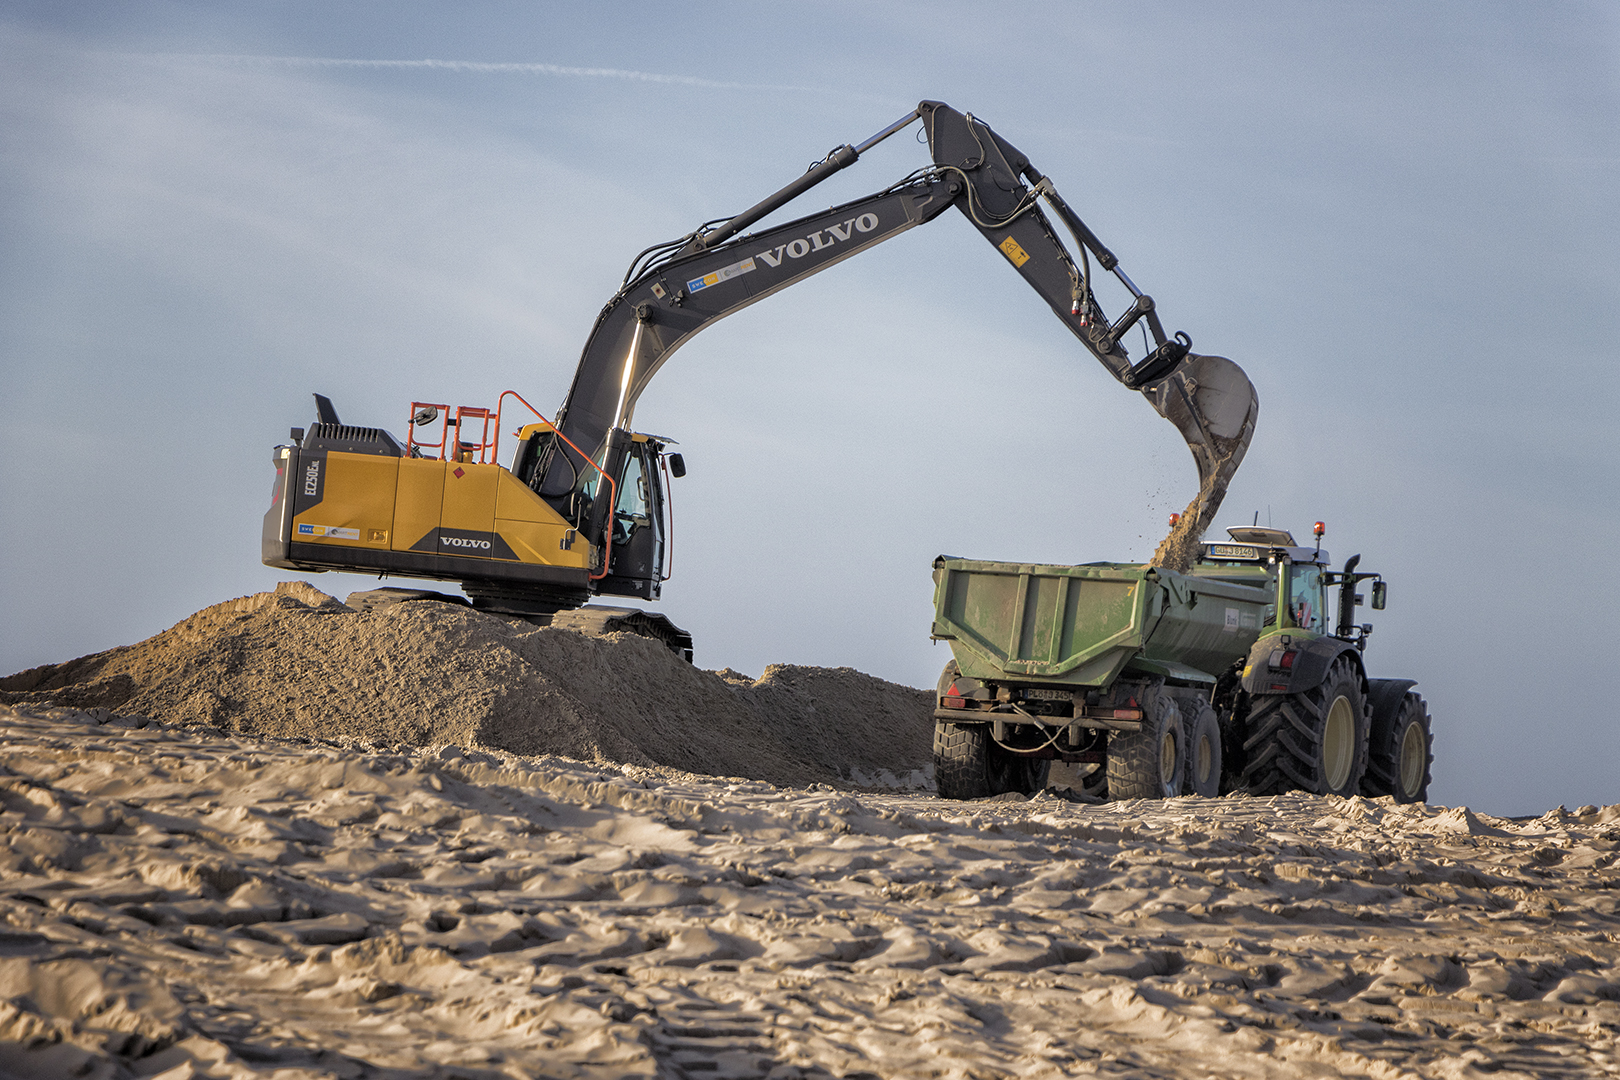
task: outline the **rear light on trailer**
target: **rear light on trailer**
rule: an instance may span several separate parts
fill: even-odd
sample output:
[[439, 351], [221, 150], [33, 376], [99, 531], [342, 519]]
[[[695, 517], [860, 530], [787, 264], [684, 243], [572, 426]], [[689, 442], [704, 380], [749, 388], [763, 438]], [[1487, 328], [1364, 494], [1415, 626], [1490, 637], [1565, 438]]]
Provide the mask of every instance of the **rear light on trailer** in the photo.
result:
[[949, 687], [943, 700], [944, 707], [951, 708], [965, 708], [966, 704], [964, 699], [961, 695], [954, 681]]
[[1091, 719], [1136, 720], [1141, 720], [1145, 717], [1143, 711], [1140, 707], [1132, 708], [1100, 707], [1081, 707], [1076, 715]]

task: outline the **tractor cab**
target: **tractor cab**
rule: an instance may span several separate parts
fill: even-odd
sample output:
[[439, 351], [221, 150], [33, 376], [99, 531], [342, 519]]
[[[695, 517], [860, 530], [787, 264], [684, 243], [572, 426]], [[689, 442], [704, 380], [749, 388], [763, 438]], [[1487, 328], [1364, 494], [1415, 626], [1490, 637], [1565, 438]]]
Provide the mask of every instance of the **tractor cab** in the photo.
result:
[[[1277, 611], [1285, 612], [1282, 625], [1311, 633], [1332, 633], [1327, 612], [1328, 552], [1321, 548], [1300, 546], [1288, 530], [1254, 526], [1227, 528], [1228, 541], [1204, 541], [1193, 575], [1272, 589], [1277, 597], [1265, 612], [1265, 626], [1278, 626]], [[1319, 542], [1326, 528], [1319, 522], [1312, 531]]]
[[[1354, 590], [1359, 582], [1373, 579], [1372, 607], [1380, 611], [1385, 605], [1385, 585], [1379, 575], [1355, 571], [1360, 556], [1353, 556], [1339, 572], [1330, 571], [1330, 553], [1319, 546], [1326, 527], [1321, 521], [1312, 525], [1317, 547], [1299, 546], [1288, 530], [1258, 527], [1229, 527], [1227, 541], [1204, 541], [1199, 560], [1191, 572], [1195, 576], [1266, 587], [1274, 591], [1276, 600], [1266, 608], [1265, 626], [1278, 626], [1277, 611], [1284, 613], [1280, 627], [1360, 641], [1370, 632], [1370, 626], [1353, 624], [1354, 610], [1365, 598]], [[1339, 590], [1337, 620], [1330, 616], [1330, 593], [1334, 589]]]

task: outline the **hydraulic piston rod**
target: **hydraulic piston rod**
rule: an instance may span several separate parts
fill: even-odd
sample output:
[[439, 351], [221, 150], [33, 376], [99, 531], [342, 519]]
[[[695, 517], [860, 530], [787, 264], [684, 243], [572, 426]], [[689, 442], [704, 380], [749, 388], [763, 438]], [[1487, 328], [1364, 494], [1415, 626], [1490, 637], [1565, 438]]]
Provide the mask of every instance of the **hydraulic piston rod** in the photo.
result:
[[698, 243], [703, 249], [711, 249], [736, 235], [749, 226], [858, 160], [859, 155], [916, 120], [920, 114], [914, 110], [856, 147], [846, 144], [836, 148], [799, 178], [747, 210], [700, 237]]

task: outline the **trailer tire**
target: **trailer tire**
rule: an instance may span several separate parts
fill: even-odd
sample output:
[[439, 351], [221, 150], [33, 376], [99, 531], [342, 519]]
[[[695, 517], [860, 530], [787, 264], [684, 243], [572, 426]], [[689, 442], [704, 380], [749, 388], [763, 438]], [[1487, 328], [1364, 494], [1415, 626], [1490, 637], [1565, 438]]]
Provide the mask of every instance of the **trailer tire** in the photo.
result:
[[1246, 726], [1243, 787], [1253, 795], [1270, 796], [1293, 790], [1345, 796], [1358, 793], [1368, 763], [1369, 716], [1363, 679], [1354, 661], [1341, 654], [1320, 686], [1296, 694], [1252, 696]]
[[1081, 778], [1081, 791], [1085, 796], [1105, 801], [1108, 799], [1107, 772], [1106, 764], [1100, 764], [1094, 767], [1093, 771]]
[[1198, 698], [1182, 697], [1178, 702], [1187, 736], [1186, 762], [1182, 793], [1212, 798], [1219, 797], [1222, 780], [1222, 756], [1221, 733], [1215, 712], [1209, 703]]
[[990, 793], [988, 781], [987, 756], [988, 734], [983, 725], [965, 725], [936, 722], [933, 747], [937, 793], [943, 798], [965, 800], [987, 797]]
[[1008, 753], [993, 742], [988, 723], [960, 724], [936, 722], [933, 747], [937, 793], [943, 798], [966, 800], [977, 799], [1013, 792], [1029, 795], [1045, 788], [1050, 760], [1022, 757]]
[[1419, 694], [1407, 692], [1392, 717], [1375, 716], [1371, 730], [1368, 766], [1361, 785], [1362, 793], [1370, 797], [1391, 796], [1398, 803], [1427, 802], [1433, 760], [1431, 723], [1424, 700]]
[[1110, 800], [1137, 798], [1160, 799], [1181, 795], [1186, 759], [1186, 736], [1178, 707], [1167, 697], [1160, 697], [1158, 706], [1145, 716], [1140, 731], [1112, 733], [1109, 738], [1106, 770], [1107, 784]]

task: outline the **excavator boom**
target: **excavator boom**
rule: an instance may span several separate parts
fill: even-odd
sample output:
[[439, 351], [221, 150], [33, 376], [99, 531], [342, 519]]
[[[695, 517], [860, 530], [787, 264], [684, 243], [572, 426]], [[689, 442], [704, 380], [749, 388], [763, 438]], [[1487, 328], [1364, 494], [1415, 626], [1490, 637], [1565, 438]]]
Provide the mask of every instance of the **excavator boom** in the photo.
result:
[[[438, 437], [400, 441], [384, 430], [342, 425], [330, 403], [320, 398], [317, 424], [276, 449], [277, 493], [264, 522], [262, 559], [269, 565], [298, 570], [344, 570], [458, 581], [474, 603], [492, 610], [547, 613], [578, 606], [596, 594], [658, 599], [668, 556], [664, 472], [682, 473], [679, 456], [664, 454], [668, 440], [631, 431], [635, 405], [655, 374], [677, 349], [707, 325], [956, 207], [1122, 386], [1139, 392], [1182, 433], [1198, 465], [1201, 491], [1172, 536], [1195, 543], [1209, 523], [1252, 437], [1258, 406], [1251, 382], [1231, 360], [1192, 353], [1187, 334], [1166, 335], [1154, 304], [1026, 156], [970, 114], [926, 101], [858, 146], [841, 146], [785, 187], [741, 213], [641, 253], [595, 321], [563, 405], [550, 421], [535, 412], [508, 469], [495, 462], [507, 395], [492, 409], [412, 403], [412, 431], [439, 418]], [[751, 233], [749, 228], [846, 167], [887, 137], [921, 120], [933, 162], [872, 195]], [[1133, 301], [1111, 320], [1093, 292], [1092, 267], [1116, 277]], [[1151, 339], [1146, 355], [1132, 360], [1122, 339], [1140, 325]], [[1053, 215], [1077, 245], [1072, 254], [1053, 225]], [[1175, 544], [1154, 559], [1175, 566]]]
[[[1140, 391], [1158, 413], [1176, 425], [1194, 456], [1200, 479], [1199, 493], [1179, 529], [1200, 535], [1211, 521], [1252, 437], [1258, 410], [1257, 394], [1241, 368], [1223, 357], [1194, 354], [1185, 333], [1166, 337], [1155, 307], [1027, 157], [978, 120], [935, 101], [926, 102], [858, 147], [841, 146], [787, 187], [724, 223], [643, 253], [596, 321], [556, 424], [575, 446], [589, 449], [611, 475], [617, 461], [610, 434], [629, 429], [636, 401], [668, 357], [703, 327], [887, 239], [932, 220], [953, 205], [977, 228], [1102, 365], [1127, 388]], [[751, 234], [741, 231], [856, 161], [864, 151], [920, 118], [924, 123], [934, 165], [872, 195]], [[1116, 276], [1134, 297], [1134, 304], [1112, 321], [1105, 315], [1091, 287], [1091, 261]], [[551, 496], [586, 474], [586, 467], [560, 442], [549, 448], [542, 494]], [[1154, 338], [1152, 351], [1133, 363], [1121, 339], [1141, 320]], [[1078, 258], [1070, 253], [1039, 203], [1045, 201], [1077, 242]], [[606, 514], [584, 527], [593, 543], [606, 528]]]

